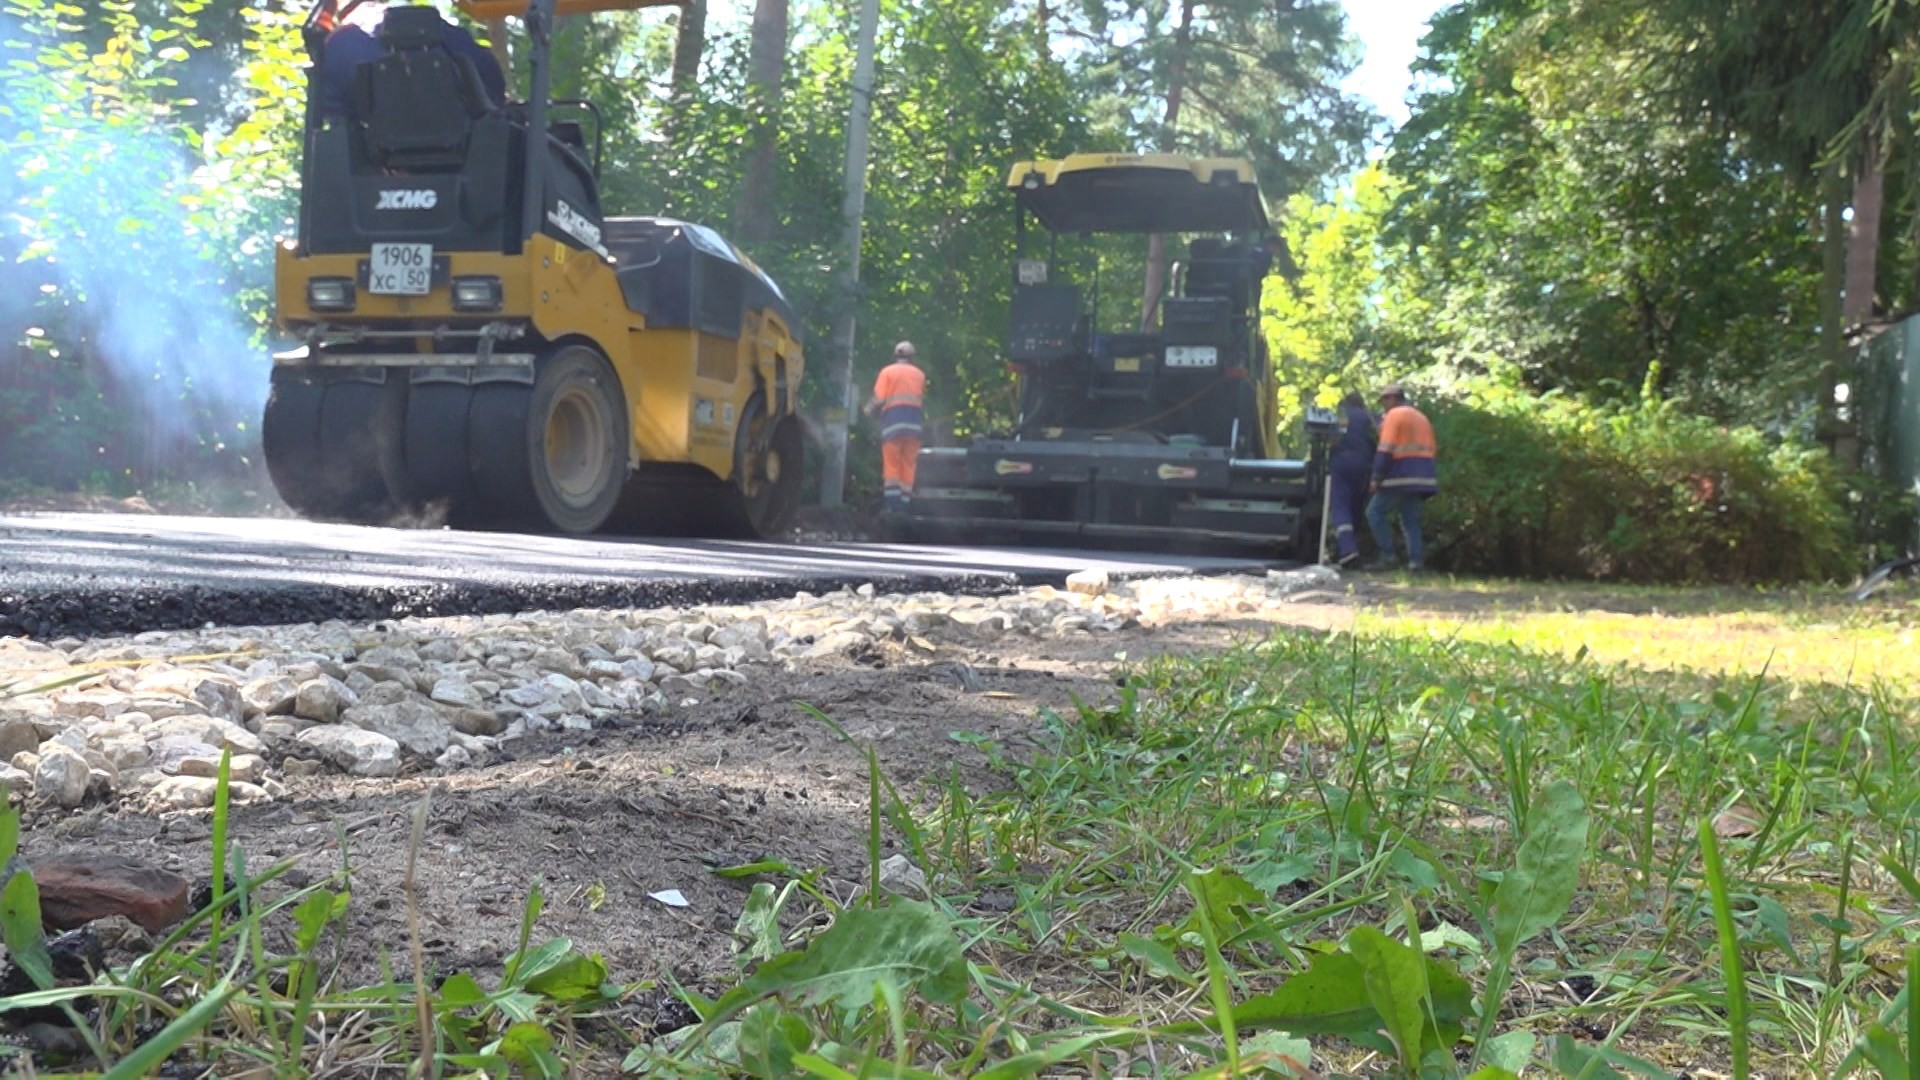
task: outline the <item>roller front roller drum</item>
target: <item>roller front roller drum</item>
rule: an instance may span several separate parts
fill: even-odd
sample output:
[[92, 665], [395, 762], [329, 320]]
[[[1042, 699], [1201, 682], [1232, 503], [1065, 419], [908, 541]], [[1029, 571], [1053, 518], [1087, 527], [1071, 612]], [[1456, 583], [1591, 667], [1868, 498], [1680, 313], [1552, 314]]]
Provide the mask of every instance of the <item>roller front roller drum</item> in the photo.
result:
[[735, 440], [734, 476], [727, 481], [681, 465], [637, 477], [629, 471], [630, 414], [624, 390], [606, 357], [586, 346], [567, 344], [540, 358], [532, 386], [519, 382], [410, 382], [405, 369], [390, 369], [381, 381], [349, 370], [277, 373], [263, 430], [269, 472], [287, 505], [308, 518], [366, 524], [442, 521], [459, 528], [589, 534], [612, 528], [629, 533], [758, 539], [778, 536], [788, 528], [800, 503], [805, 439], [795, 416], [769, 417], [763, 394], [756, 393], [744, 407]]
[[376, 383], [355, 379], [325, 379], [292, 375], [276, 378], [263, 419], [263, 445], [270, 477], [285, 503], [309, 519], [380, 525], [396, 512], [383, 475], [397, 453], [404, 386], [389, 382]]

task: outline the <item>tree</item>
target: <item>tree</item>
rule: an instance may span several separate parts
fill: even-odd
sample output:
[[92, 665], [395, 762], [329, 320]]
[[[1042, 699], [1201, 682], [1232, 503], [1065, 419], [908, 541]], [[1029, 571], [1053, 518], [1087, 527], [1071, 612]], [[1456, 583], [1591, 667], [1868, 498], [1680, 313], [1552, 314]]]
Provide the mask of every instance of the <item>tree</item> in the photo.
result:
[[671, 83], [673, 100], [683, 102], [691, 99], [695, 90], [705, 43], [707, 8], [706, 0], [687, 0], [681, 6], [677, 19]]
[[748, 90], [751, 124], [743, 183], [734, 216], [734, 231], [742, 243], [753, 244], [769, 240], [774, 232], [782, 90], [788, 43], [788, 0], [757, 0], [753, 21]]
[[[1079, 72], [1100, 94], [1092, 104], [1094, 118], [1122, 147], [1251, 158], [1269, 196], [1282, 199], [1299, 190], [1325, 194], [1333, 177], [1359, 163], [1362, 151], [1379, 118], [1338, 86], [1355, 64], [1355, 51], [1336, 0], [1085, 0], [1065, 31], [1086, 45]], [[1141, 313], [1143, 324], [1151, 324], [1165, 278], [1164, 240], [1152, 238]]]
[[1819, 257], [1807, 238], [1813, 222], [1790, 169], [1752, 155], [1711, 116], [1679, 108], [1675, 73], [1661, 62], [1670, 43], [1666, 26], [1643, 11], [1606, 6], [1573, 11], [1536, 0], [1469, 0], [1442, 13], [1425, 43], [1424, 73], [1438, 77], [1394, 139], [1388, 166], [1407, 184], [1389, 221], [1387, 249], [1405, 293], [1434, 299], [1432, 315], [1407, 325], [1401, 338], [1410, 355], [1476, 370], [1497, 359], [1517, 364], [1535, 387], [1629, 401], [1656, 371], [1666, 390], [1720, 416], [1788, 415], [1807, 399], [1817, 360], [1814, 333]]

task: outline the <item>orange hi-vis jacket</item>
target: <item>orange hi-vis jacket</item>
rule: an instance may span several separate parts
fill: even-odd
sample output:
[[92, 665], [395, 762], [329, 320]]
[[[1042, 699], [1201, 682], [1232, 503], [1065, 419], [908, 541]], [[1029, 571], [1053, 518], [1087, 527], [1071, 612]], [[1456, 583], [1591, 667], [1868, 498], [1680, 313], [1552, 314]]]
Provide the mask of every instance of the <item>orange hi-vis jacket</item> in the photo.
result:
[[1426, 417], [1412, 406], [1403, 405], [1390, 409], [1383, 418], [1372, 474], [1381, 491], [1426, 495], [1436, 494], [1438, 489], [1435, 460], [1436, 442], [1432, 426]]
[[878, 401], [883, 440], [909, 436], [917, 438], [921, 435], [924, 416], [925, 373], [913, 364], [895, 361], [881, 370], [875, 384], [874, 396]]

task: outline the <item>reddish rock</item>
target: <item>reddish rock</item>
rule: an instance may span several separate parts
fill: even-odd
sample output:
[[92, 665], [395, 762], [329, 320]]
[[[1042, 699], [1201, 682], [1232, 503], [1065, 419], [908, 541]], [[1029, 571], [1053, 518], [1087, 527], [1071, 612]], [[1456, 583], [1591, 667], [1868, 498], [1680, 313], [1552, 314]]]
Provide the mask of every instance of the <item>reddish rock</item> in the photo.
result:
[[152, 934], [183, 920], [189, 913], [189, 882], [180, 876], [120, 856], [68, 854], [27, 860], [39, 889], [44, 926], [56, 930], [69, 930], [108, 916], [122, 915]]

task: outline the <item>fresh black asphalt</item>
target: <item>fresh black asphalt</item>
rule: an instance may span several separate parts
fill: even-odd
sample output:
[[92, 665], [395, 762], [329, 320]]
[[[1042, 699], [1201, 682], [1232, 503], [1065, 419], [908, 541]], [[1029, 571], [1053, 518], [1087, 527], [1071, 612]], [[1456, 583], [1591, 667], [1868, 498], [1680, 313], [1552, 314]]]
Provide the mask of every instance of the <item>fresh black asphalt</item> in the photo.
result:
[[214, 518], [88, 514], [0, 514], [0, 635], [49, 639], [216, 626], [245, 626], [590, 608], [694, 607], [749, 602], [872, 583], [878, 591], [937, 591], [980, 594], [1062, 582], [1069, 573], [1089, 567], [1105, 568], [1115, 579], [1188, 572], [1257, 571], [1276, 564], [1247, 559], [1042, 549], [974, 548], [870, 544], [800, 544], [622, 539], [372, 528], [269, 518]]

